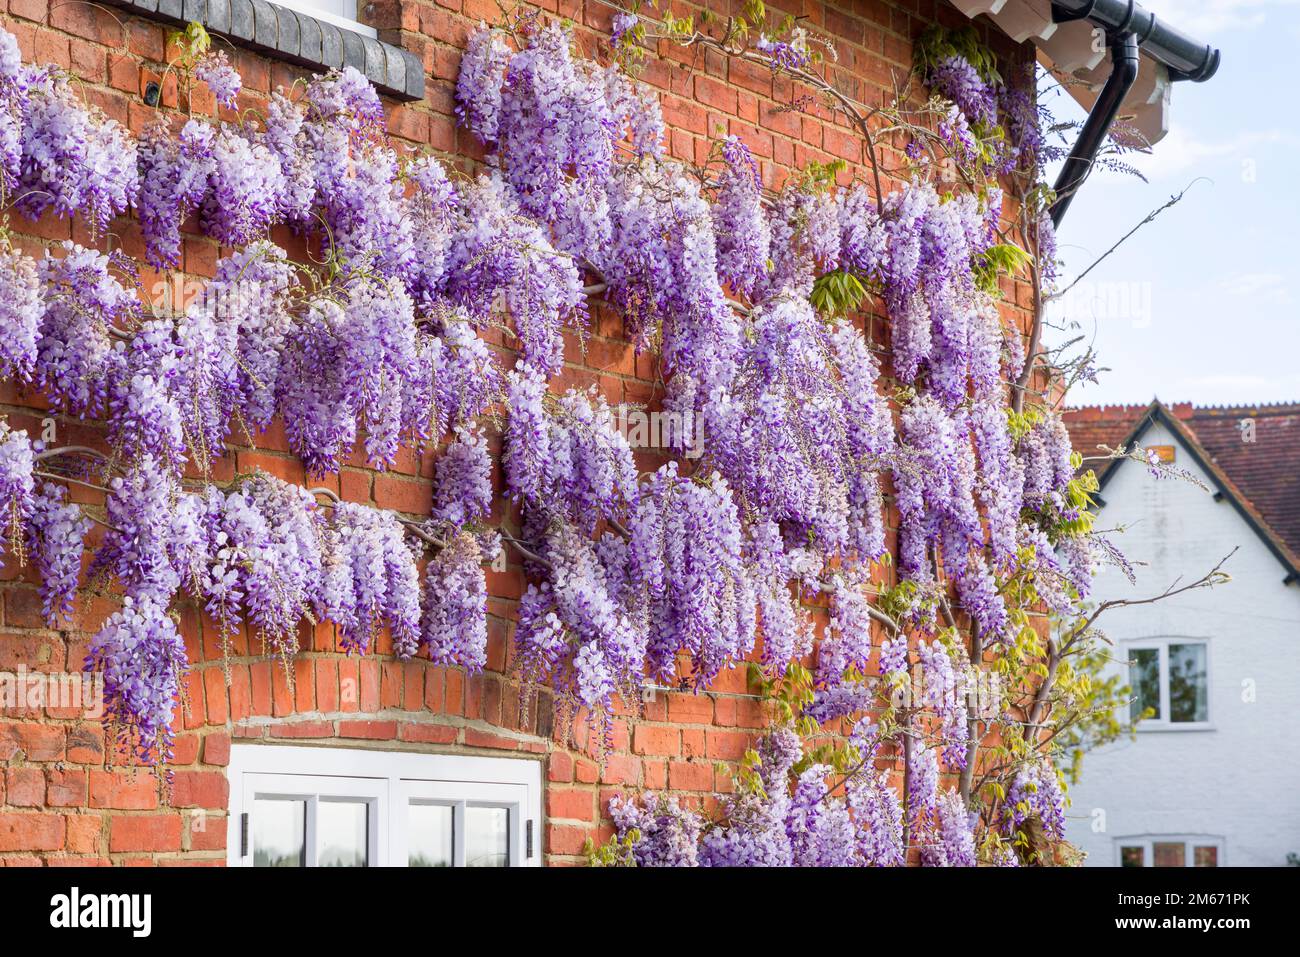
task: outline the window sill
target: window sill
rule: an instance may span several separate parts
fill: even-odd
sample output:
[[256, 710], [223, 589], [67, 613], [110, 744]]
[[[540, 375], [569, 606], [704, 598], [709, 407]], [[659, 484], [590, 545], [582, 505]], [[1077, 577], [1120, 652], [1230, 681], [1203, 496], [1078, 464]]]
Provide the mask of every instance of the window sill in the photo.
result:
[[1139, 734], [1169, 732], [1182, 733], [1216, 731], [1214, 723], [1205, 722], [1157, 723], [1143, 721], [1134, 729]]
[[351, 29], [263, 0], [109, 0], [115, 5], [142, 15], [181, 24], [197, 21], [210, 31], [226, 37], [238, 44], [318, 70], [340, 69], [350, 65], [365, 75], [383, 93], [403, 101], [419, 100], [424, 97], [425, 80], [422, 62], [413, 54], [359, 31], [366, 28]]

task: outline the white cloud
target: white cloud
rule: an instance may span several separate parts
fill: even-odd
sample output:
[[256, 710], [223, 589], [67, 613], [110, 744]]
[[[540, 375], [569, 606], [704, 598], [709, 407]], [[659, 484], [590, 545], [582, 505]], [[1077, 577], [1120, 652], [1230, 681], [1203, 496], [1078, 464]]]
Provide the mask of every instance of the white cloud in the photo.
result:
[[1292, 292], [1292, 279], [1279, 273], [1261, 272], [1247, 272], [1230, 275], [1219, 282], [1218, 287], [1223, 294], [1238, 301], [1245, 300], [1254, 305], [1272, 306], [1277, 307], [1290, 305], [1295, 301]]
[[1246, 175], [1249, 171], [1244, 164], [1257, 162], [1261, 151], [1274, 146], [1300, 146], [1300, 135], [1284, 129], [1243, 131], [1222, 140], [1200, 139], [1175, 122], [1166, 137], [1154, 146], [1150, 154], [1132, 155], [1126, 158], [1150, 180], [1180, 176], [1193, 172], [1211, 175], [1216, 172], [1223, 173], [1225, 164], [1232, 166], [1233, 175]]

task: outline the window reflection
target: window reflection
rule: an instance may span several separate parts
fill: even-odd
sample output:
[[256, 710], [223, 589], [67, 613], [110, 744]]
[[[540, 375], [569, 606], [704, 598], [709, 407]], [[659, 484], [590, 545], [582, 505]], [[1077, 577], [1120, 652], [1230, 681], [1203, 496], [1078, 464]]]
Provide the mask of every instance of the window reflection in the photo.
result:
[[318, 805], [317, 818], [317, 831], [319, 847], [318, 867], [366, 867], [368, 860], [367, 834], [368, 828], [368, 805], [363, 802], [328, 801], [323, 799]]
[[[1130, 652], [1130, 682], [1133, 699], [1131, 705], [1131, 717], [1135, 721], [1145, 716], [1156, 719], [1161, 718], [1160, 700], [1159, 649], [1135, 649]], [[1152, 714], [1146, 715], [1147, 708], [1152, 709]]]
[[500, 807], [466, 807], [465, 837], [466, 867], [507, 867], [509, 863], [508, 840], [508, 809]]
[[1208, 720], [1208, 694], [1205, 644], [1170, 644], [1168, 652], [1169, 680], [1170, 720], [1176, 722], [1202, 722]]
[[1186, 867], [1186, 845], [1182, 842], [1155, 842], [1153, 846], [1154, 867]]
[[412, 867], [450, 867], [453, 863], [453, 808], [446, 805], [411, 803], [408, 810], [408, 865]]
[[254, 867], [305, 867], [305, 837], [306, 801], [301, 799], [259, 798], [254, 800], [253, 819]]

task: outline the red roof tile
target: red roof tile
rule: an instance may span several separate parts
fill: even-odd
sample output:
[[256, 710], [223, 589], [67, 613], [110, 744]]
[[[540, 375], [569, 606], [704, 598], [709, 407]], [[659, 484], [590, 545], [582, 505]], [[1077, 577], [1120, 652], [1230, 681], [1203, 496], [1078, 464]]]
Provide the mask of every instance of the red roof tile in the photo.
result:
[[[1269, 531], [1295, 553], [1300, 553], [1300, 403], [1220, 407], [1195, 407], [1187, 402], [1162, 407], [1184, 428], [1245, 500], [1243, 504], [1262, 519]], [[1101, 455], [1096, 446], [1103, 444], [1113, 448], [1125, 443], [1146, 416], [1154, 413], [1156, 402], [1147, 405], [1086, 407], [1067, 410], [1064, 418], [1075, 448], [1084, 456]]]

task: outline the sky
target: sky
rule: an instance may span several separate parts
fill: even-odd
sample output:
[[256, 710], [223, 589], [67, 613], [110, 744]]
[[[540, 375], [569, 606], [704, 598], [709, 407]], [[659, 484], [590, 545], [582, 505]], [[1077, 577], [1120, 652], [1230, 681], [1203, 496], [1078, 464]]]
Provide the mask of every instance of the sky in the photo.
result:
[[[1058, 232], [1065, 285], [1153, 209], [1192, 183], [1183, 199], [1137, 233], [1055, 306], [1052, 315], [1078, 325], [1069, 335], [1081, 335], [1094, 342], [1099, 364], [1111, 370], [1071, 390], [1069, 404], [1146, 403], [1152, 398], [1212, 405], [1300, 401], [1300, 182], [1293, 167], [1300, 152], [1300, 104], [1296, 97], [1296, 64], [1300, 59], [1300, 0], [1143, 0], [1143, 5], [1197, 39], [1221, 48], [1222, 58], [1218, 73], [1206, 83], [1179, 82], [1173, 86], [1170, 130], [1148, 155], [1133, 160], [1150, 182], [1111, 172], [1096, 172], [1077, 195]], [[1083, 119], [1084, 113], [1063, 95], [1047, 101], [1060, 118]]]

